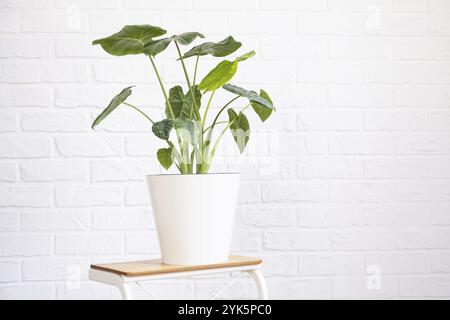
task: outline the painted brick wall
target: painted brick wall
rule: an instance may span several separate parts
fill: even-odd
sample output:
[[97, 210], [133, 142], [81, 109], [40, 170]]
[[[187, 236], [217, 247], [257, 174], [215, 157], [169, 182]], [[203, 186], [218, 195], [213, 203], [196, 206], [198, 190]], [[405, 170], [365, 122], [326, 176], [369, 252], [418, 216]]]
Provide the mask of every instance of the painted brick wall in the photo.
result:
[[[143, 57], [111, 58], [89, 41], [118, 31], [123, 25], [146, 23], [163, 26], [171, 32], [199, 31], [216, 41], [230, 34], [244, 42], [246, 50], [256, 49], [257, 57], [242, 64], [235, 82], [252, 89], [265, 88], [271, 93], [279, 111], [263, 126], [252, 115], [252, 137], [246, 157], [238, 157], [230, 136], [215, 163], [215, 171], [241, 170], [243, 177], [233, 248], [236, 252], [262, 256], [272, 298], [450, 298], [450, 2], [446, 0], [252, 0], [240, 1], [182, 0], [160, 1], [128, 0], [0, 0], [0, 298], [76, 299], [81, 298], [118, 298], [115, 289], [87, 281], [88, 263], [157, 257], [159, 251], [144, 176], [159, 171], [154, 155], [159, 143], [150, 133], [146, 122], [130, 110], [121, 109], [93, 133], [89, 123], [116, 92], [128, 85], [138, 85], [131, 99], [156, 118], [161, 118], [163, 101], [147, 60]], [[205, 297], [230, 279], [221, 276], [146, 285], [164, 298]], [[169, 86], [183, 79], [172, 48], [157, 59]], [[228, 297], [252, 297], [253, 287], [247, 279], [231, 289]], [[214, 65], [215, 60], [204, 58], [200, 64], [202, 76]], [[227, 101], [224, 93], [217, 101]]]

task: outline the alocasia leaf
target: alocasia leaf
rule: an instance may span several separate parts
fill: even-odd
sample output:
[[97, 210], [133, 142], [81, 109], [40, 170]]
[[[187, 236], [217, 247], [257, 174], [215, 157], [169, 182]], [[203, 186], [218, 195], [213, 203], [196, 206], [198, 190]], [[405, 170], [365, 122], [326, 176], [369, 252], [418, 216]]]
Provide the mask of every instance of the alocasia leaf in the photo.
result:
[[165, 111], [167, 118], [179, 118], [183, 105], [184, 101], [184, 95], [183, 90], [181, 86], [173, 86], [169, 91], [169, 97], [168, 99], [172, 108], [173, 113], [173, 117], [171, 113], [168, 105], [166, 103], [166, 111]]
[[192, 96], [193, 96], [195, 100], [195, 104], [200, 110], [202, 95], [197, 85], [194, 85], [191, 90], [192, 90], [193, 94], [192, 95], [190, 91], [187, 92], [185, 96], [185, 100], [182, 108], [180, 117], [187, 119], [192, 119], [194, 114], [195, 109]]
[[166, 30], [159, 27], [148, 25], [129, 25], [124, 27], [121, 31], [105, 38], [94, 40], [92, 44], [95, 45], [100, 44], [105, 51], [112, 55], [119, 56], [139, 54], [143, 53], [146, 44], [153, 42], [153, 38], [166, 34]]
[[175, 35], [166, 38], [160, 39], [147, 43], [144, 49], [144, 53], [145, 53], [151, 56], [155, 56], [165, 50], [172, 41], [176, 41], [179, 44], [183, 45], [187, 45], [193, 42], [197, 37], [204, 38], [204, 35], [198, 32], [187, 32], [179, 35]]
[[[258, 103], [259, 102], [252, 101], [251, 103], [252, 107], [263, 123], [272, 113], [273, 109], [268, 108]], [[269, 102], [273, 105], [273, 103], [270, 97], [267, 92], [260, 88], [260, 92], [259, 96], [263, 98]]]
[[255, 102], [267, 108], [275, 110], [275, 109], [271, 101], [262, 96], [257, 94], [256, 92], [247, 90], [241, 87], [230, 84], [227, 84], [223, 86], [223, 88], [228, 91], [236, 94], [240, 96], [245, 97], [251, 102]]
[[[190, 90], [184, 95], [183, 89], [179, 86], [173, 86], [169, 91], [169, 101], [173, 111], [174, 118], [192, 119], [193, 115], [194, 106], [192, 102], [192, 96]], [[201, 98], [202, 96], [200, 90], [198, 90], [197, 86], [193, 86], [193, 95], [197, 106], [199, 107], [201, 104]], [[166, 103], [166, 109], [165, 113], [168, 118], [172, 118], [169, 107]]]
[[234, 52], [241, 47], [242, 43], [235, 41], [232, 36], [228, 36], [228, 37], [221, 41], [216, 43], [214, 42], [207, 42], [193, 48], [183, 55], [183, 59], [195, 56], [201, 56], [209, 54], [216, 57], [223, 57], [228, 55]]
[[221, 62], [212, 70], [204, 77], [198, 86], [199, 89], [205, 91], [211, 91], [219, 88], [231, 80], [237, 71], [238, 61], [232, 61], [225, 60]]
[[132, 90], [130, 89], [134, 86], [131, 86], [124, 89], [117, 95], [113, 98], [109, 104], [96, 118], [92, 124], [92, 129], [100, 123], [111, 113], [121, 104], [132, 94]]
[[252, 51], [238, 57], [233, 61], [225, 60], [221, 62], [203, 78], [199, 85], [199, 89], [205, 91], [210, 91], [215, 90], [221, 87], [230, 81], [236, 73], [239, 62], [247, 60], [256, 53]]
[[151, 56], [155, 56], [165, 50], [169, 45], [172, 40], [170, 39], [172, 38], [162, 38], [164, 39], [159, 39], [151, 42], [146, 45], [143, 51], [146, 54]]
[[172, 154], [172, 148], [162, 148], [157, 151], [157, 157], [161, 165], [167, 170], [170, 168], [173, 163]]
[[238, 114], [232, 109], [228, 109], [229, 120], [230, 124], [230, 129], [234, 139], [238, 146], [240, 153], [244, 153], [243, 152], [249, 140], [250, 134], [250, 129], [248, 120], [244, 113], [240, 112]]
[[198, 32], [187, 32], [179, 35], [175, 35], [171, 37], [173, 41], [175, 41], [179, 44], [184, 45], [188, 45], [192, 43], [197, 37], [202, 38], [204, 38], [204, 35]]
[[152, 132], [159, 138], [163, 140], [168, 140], [170, 136], [170, 133], [174, 125], [173, 120], [169, 119], [164, 119], [164, 120], [156, 122], [152, 125]]

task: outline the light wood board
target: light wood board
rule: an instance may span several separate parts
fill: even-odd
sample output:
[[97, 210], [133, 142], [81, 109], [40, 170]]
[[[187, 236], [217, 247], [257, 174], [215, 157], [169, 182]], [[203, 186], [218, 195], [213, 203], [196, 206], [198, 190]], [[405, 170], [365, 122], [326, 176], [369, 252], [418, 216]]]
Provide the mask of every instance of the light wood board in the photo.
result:
[[228, 261], [223, 263], [204, 265], [187, 266], [179, 265], [173, 265], [163, 264], [160, 259], [154, 260], [135, 261], [104, 264], [96, 264], [90, 265], [92, 269], [100, 270], [126, 276], [140, 276], [180, 272], [213, 269], [220, 268], [235, 267], [261, 264], [262, 260], [258, 258], [232, 255]]

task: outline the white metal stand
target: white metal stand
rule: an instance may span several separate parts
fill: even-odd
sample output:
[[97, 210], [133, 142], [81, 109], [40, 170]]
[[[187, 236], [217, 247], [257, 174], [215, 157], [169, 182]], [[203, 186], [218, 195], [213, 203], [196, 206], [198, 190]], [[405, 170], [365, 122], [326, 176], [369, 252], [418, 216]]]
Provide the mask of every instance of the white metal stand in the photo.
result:
[[[130, 284], [134, 283], [139, 284], [139, 282], [152, 280], [194, 276], [217, 273], [235, 272], [239, 271], [248, 273], [255, 283], [257, 291], [257, 298], [263, 300], [268, 300], [268, 292], [265, 280], [260, 270], [260, 264], [256, 265], [252, 265], [229, 267], [209, 269], [164, 273], [139, 276], [126, 276], [117, 274], [109, 271], [99, 270], [91, 268], [89, 271], [89, 279], [98, 282], [105, 284], [116, 286], [119, 290], [123, 299], [126, 300], [132, 300], [133, 296], [131, 291]], [[215, 298], [225, 291], [231, 284], [227, 286], [217, 294]]]

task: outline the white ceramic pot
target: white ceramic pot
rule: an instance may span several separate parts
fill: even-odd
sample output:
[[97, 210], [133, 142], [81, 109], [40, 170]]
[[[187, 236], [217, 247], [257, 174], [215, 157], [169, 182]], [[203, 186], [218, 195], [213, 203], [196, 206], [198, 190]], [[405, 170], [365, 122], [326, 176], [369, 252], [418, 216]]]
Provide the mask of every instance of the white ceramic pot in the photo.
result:
[[240, 174], [236, 173], [223, 174], [173, 175], [148, 175], [147, 179], [160, 245], [163, 263], [177, 265], [194, 265], [220, 263], [228, 260], [231, 242], [235, 212], [239, 188]]

